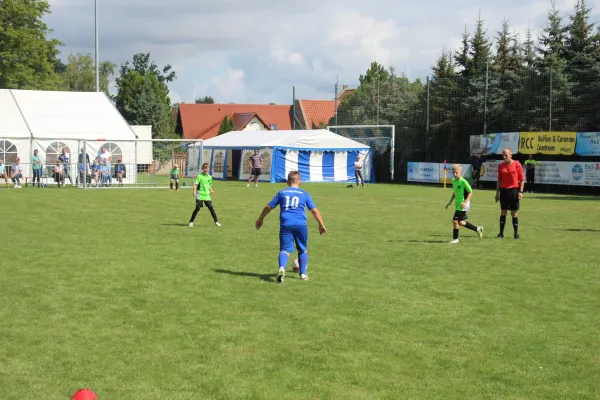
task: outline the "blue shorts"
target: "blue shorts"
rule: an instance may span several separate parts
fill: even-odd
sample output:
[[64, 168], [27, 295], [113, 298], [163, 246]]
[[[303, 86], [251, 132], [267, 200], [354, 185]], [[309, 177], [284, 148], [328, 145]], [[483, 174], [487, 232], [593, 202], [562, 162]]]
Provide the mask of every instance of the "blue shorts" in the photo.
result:
[[280, 251], [291, 253], [294, 251], [294, 243], [299, 254], [306, 252], [307, 248], [308, 236], [308, 227], [305, 225], [300, 225], [296, 226], [280, 226]]

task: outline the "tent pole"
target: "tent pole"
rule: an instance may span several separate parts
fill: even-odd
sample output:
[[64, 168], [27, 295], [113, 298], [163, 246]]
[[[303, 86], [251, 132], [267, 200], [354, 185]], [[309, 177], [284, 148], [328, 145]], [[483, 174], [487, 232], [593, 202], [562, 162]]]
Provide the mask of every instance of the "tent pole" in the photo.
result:
[[87, 154], [86, 141], [84, 138], [83, 143], [83, 153], [82, 157], [83, 171], [83, 176], [82, 181], [84, 190], [87, 190], [87, 183], [86, 185], [87, 177], [87, 172], [88, 168], [87, 161]]

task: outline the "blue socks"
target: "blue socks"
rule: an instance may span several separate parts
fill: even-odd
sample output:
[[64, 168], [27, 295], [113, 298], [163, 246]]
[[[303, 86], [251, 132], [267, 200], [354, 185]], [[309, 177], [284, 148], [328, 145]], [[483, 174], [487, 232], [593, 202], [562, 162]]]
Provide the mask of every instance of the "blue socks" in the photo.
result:
[[298, 255], [298, 259], [300, 268], [300, 274], [302, 275], [306, 275], [308, 263], [308, 254], [309, 253], [305, 252]]
[[285, 271], [288, 261], [289, 257], [289, 253], [283, 251], [279, 253], [279, 267], [283, 268]]

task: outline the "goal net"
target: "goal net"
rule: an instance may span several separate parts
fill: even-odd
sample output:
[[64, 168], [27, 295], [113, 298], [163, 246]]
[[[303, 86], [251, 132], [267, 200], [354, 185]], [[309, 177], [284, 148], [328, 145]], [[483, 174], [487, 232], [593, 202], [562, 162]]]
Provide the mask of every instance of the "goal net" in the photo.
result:
[[372, 150], [373, 164], [375, 171], [375, 176], [380, 180], [388, 180], [381, 178], [387, 176], [393, 181], [394, 177], [394, 161], [395, 125], [339, 125], [337, 126], [328, 126], [327, 129], [342, 136], [370, 146]]

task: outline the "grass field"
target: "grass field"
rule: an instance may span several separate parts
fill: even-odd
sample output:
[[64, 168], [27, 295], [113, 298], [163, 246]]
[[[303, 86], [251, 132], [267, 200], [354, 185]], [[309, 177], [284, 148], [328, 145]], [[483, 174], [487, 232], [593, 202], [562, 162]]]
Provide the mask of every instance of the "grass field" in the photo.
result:
[[214, 205], [223, 227], [214, 227], [207, 209], [202, 209], [192, 229], [186, 225], [195, 204], [190, 189], [174, 192], [155, 190], [0, 189], [2, 250], [0, 273], [0, 399], [67, 399], [77, 388], [90, 387], [103, 399], [600, 399], [600, 202], [598, 198], [527, 194], [520, 214], [521, 240], [513, 240], [509, 217], [506, 239], [497, 240], [498, 208], [490, 191], [475, 192], [469, 221], [485, 227], [485, 238], [481, 242], [472, 231], [461, 230], [460, 245], [450, 245], [452, 211], [443, 209], [451, 190], [417, 186], [370, 185], [365, 191], [334, 184], [306, 185], [322, 213], [330, 233], [320, 238], [311, 219], [309, 282], [300, 281], [290, 272], [283, 285], [274, 284], [278, 251], [278, 211], [268, 216], [264, 228], [257, 232], [252, 223], [280, 186], [265, 184], [256, 189], [234, 182], [215, 182]]

